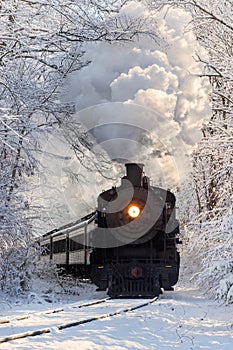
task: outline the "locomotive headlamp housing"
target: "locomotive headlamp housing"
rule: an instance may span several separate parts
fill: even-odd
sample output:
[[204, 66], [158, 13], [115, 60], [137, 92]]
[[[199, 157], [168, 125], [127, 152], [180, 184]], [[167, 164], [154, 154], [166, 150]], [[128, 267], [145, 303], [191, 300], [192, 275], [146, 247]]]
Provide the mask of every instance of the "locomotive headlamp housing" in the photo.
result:
[[140, 207], [134, 204], [132, 204], [128, 209], [128, 215], [132, 218], [136, 218], [140, 215], [141, 209], [139, 208]]

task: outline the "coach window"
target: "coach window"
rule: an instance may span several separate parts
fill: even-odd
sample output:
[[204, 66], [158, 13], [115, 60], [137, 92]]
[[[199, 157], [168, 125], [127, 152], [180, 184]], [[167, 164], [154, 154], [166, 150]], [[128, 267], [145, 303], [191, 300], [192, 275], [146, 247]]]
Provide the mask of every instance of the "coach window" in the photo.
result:
[[66, 240], [64, 239], [62, 240], [61, 240], [53, 242], [53, 253], [61, 253], [66, 251]]

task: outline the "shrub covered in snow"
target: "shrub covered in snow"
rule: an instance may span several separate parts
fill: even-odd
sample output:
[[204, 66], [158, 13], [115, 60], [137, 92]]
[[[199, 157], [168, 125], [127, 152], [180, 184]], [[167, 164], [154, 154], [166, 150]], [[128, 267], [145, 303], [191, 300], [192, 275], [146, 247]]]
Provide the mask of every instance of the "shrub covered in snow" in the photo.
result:
[[220, 280], [219, 287], [216, 291], [216, 295], [218, 298], [226, 300], [227, 305], [228, 304], [233, 303], [233, 264], [232, 264], [230, 273], [226, 274], [225, 278], [223, 278]]
[[0, 255], [0, 287], [2, 291], [10, 295], [17, 295], [21, 293], [30, 289], [31, 278], [35, 270], [35, 265], [38, 258], [38, 253], [35, 245], [30, 244], [26, 245], [21, 244], [18, 241], [18, 244], [13, 244], [7, 247], [7, 249], [3, 250]]
[[218, 220], [214, 221], [206, 221], [188, 225], [185, 241], [187, 246], [183, 252], [184, 265], [188, 266], [187, 270], [193, 274], [193, 280], [209, 294], [215, 298], [224, 300], [227, 303], [233, 303], [233, 270], [232, 247], [233, 245], [232, 216], [229, 214]]

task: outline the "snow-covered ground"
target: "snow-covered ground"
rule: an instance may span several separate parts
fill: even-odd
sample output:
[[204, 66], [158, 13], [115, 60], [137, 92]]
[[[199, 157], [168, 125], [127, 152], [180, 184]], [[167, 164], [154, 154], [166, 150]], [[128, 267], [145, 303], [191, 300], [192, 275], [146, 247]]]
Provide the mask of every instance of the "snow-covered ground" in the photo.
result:
[[[199, 291], [181, 280], [173, 292], [166, 292], [159, 297], [158, 301], [141, 309], [85, 324], [59, 331], [55, 327], [50, 334], [22, 339], [0, 344], [0, 349], [22, 350], [27, 349], [42, 349], [115, 350], [168, 350], [172, 349], [193, 350], [201, 349], [222, 350], [233, 350], [233, 305], [226, 306], [208, 299]], [[38, 288], [38, 293], [30, 294], [29, 298], [23, 299], [19, 302], [13, 301], [7, 303], [1, 300], [0, 320], [4, 318], [10, 318], [34, 312], [38, 313], [48, 309], [56, 309], [62, 307], [70, 309], [73, 304], [82, 304], [84, 301], [106, 297], [104, 292], [99, 293], [94, 291], [94, 287], [90, 285], [84, 286], [79, 287], [79, 295], [55, 294], [53, 288], [46, 294], [40, 294], [45, 288]], [[85, 318], [90, 313], [89, 308], [77, 310], [77, 314], [71, 313], [53, 315], [53, 324], [56, 324], [56, 317], [58, 324], [69, 322]], [[11, 323], [10, 330], [4, 324], [0, 324], [0, 337], [6, 336], [17, 331], [20, 324], [16, 321]], [[32, 317], [24, 321], [26, 325], [33, 329], [38, 321], [37, 317]], [[116, 300], [117, 308], [121, 310], [121, 302], [123, 307], [128, 303], [132, 303], [132, 300]], [[48, 317], [44, 316], [44, 328], [47, 327]], [[114, 309], [114, 300], [112, 306], [107, 308], [109, 313]], [[106, 310], [102, 306], [104, 315]], [[24, 328], [20, 327], [21, 333]], [[39, 329], [43, 328], [40, 324]], [[25, 331], [29, 329], [25, 327]]]

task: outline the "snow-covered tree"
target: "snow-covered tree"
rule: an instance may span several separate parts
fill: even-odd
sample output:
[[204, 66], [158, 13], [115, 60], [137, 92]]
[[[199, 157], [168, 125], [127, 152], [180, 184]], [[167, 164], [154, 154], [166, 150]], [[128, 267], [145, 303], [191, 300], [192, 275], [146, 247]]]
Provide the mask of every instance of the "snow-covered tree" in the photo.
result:
[[[22, 266], [27, 266], [27, 261], [31, 260], [26, 252], [31, 234], [31, 218], [35, 213], [34, 208], [35, 204], [30, 202], [28, 194], [32, 181], [32, 176], [36, 173], [38, 165], [38, 157], [42, 135], [51, 133], [65, 121], [73, 111], [74, 107], [61, 102], [60, 98], [61, 88], [67, 75], [89, 64], [84, 58], [84, 43], [103, 41], [111, 43], [132, 41], [141, 35], [146, 35], [157, 39], [156, 34], [149, 30], [148, 19], [127, 16], [122, 9], [130, 1], [124, 0], [104, 0], [100, 2], [92, 0], [69, 1], [53, 0], [25, 0], [21, 1], [11, 0], [0, 2], [0, 136], [0, 151], [1, 155], [0, 168], [0, 193], [1, 197], [0, 216], [1, 229], [0, 236], [1, 253], [0, 258], [0, 276], [3, 283], [1, 287], [8, 287], [10, 279], [5, 275], [10, 266], [15, 266], [15, 271], [20, 271]], [[81, 133], [78, 142], [82, 145], [84, 139]], [[24, 286], [21, 278], [18, 286]], [[20, 260], [23, 255], [25, 260]]]
[[190, 221], [189, 230], [189, 246], [193, 255], [193, 260], [198, 261], [199, 274], [198, 279], [199, 283], [218, 297], [223, 298], [229, 302], [233, 302], [233, 273], [232, 246], [233, 229], [232, 225], [233, 219], [232, 205], [233, 201], [232, 184], [232, 170], [233, 158], [232, 154], [233, 144], [233, 74], [232, 70], [233, 52], [232, 48], [233, 38], [233, 28], [232, 24], [233, 4], [230, 0], [213, 1], [181, 0], [172, 1], [161, 0], [157, 1], [149, 1], [151, 7], [156, 10], [161, 6], [168, 5], [184, 8], [192, 14], [192, 21], [190, 25], [201, 45], [206, 49], [207, 57], [197, 56], [205, 65], [204, 75], [209, 76], [212, 86], [211, 100], [212, 104], [212, 117], [209, 123], [203, 127], [203, 138], [193, 155], [193, 187], [196, 194], [196, 200], [190, 202], [198, 208]]

